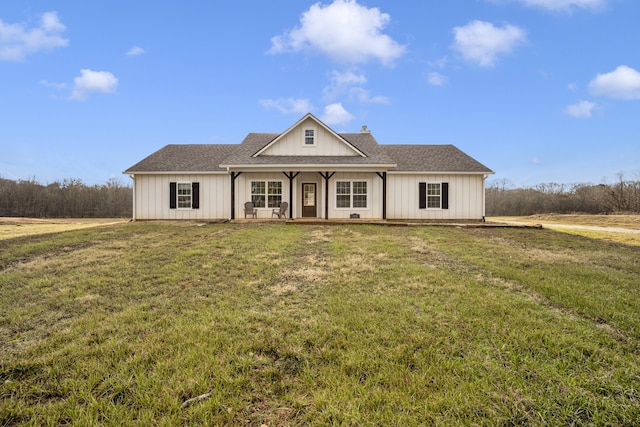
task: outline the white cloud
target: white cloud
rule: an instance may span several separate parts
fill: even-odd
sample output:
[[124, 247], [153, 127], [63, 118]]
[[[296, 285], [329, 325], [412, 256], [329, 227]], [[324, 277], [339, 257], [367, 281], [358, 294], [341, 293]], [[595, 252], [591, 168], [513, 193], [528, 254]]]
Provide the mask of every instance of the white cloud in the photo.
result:
[[502, 27], [496, 27], [491, 23], [483, 21], [475, 20], [464, 26], [454, 27], [454, 43], [451, 47], [458, 51], [466, 59], [476, 63], [481, 66], [490, 67], [494, 65], [499, 55], [509, 53], [518, 45], [526, 41], [526, 35], [525, 31], [518, 27], [511, 25], [506, 25]]
[[428, 65], [432, 68], [439, 69], [443, 69], [446, 67], [448, 60], [446, 56], [433, 61], [428, 61]]
[[42, 14], [41, 21], [41, 26], [44, 31], [49, 32], [63, 32], [67, 29], [59, 20], [56, 11], [52, 11], [50, 12], [46, 12]]
[[335, 103], [326, 106], [321, 120], [328, 125], [340, 125], [345, 124], [353, 120], [355, 117], [351, 114], [343, 107], [342, 103]]
[[354, 87], [349, 90], [349, 95], [348, 99], [352, 101], [356, 101], [365, 104], [389, 104], [390, 102], [389, 98], [381, 95], [373, 96], [371, 95], [369, 90], [359, 87]]
[[360, 4], [355, 0], [334, 0], [331, 4], [324, 6], [320, 3], [313, 4], [309, 10], [303, 13], [300, 20], [300, 26], [271, 39], [271, 48], [268, 53], [276, 54], [285, 52], [314, 51], [327, 55], [333, 61], [349, 64], [360, 64], [375, 58], [386, 65], [392, 65], [407, 49], [382, 32], [390, 20], [390, 15], [383, 13], [377, 8], [368, 8]]
[[267, 99], [259, 100], [259, 103], [267, 110], [276, 110], [286, 114], [291, 114], [302, 115], [312, 111], [314, 109], [309, 101], [310, 100], [298, 98], [281, 98], [277, 99]]
[[587, 101], [583, 101], [567, 106], [565, 110], [565, 113], [575, 118], [590, 118], [594, 110], [597, 106], [597, 104], [593, 102]]
[[323, 89], [323, 92], [325, 99], [332, 100], [344, 95], [348, 93], [351, 87], [356, 86], [364, 85], [367, 81], [366, 77], [362, 74], [351, 71], [341, 72], [333, 70], [331, 74], [329, 85]]
[[145, 53], [145, 50], [142, 48], [138, 46], [134, 46], [126, 52], [126, 55], [129, 56], [137, 56], [141, 55]]
[[69, 99], [76, 100], [85, 100], [89, 94], [93, 92], [106, 93], [113, 93], [117, 88], [118, 80], [112, 73], [104, 71], [94, 71], [87, 69], [81, 69], [81, 75], [75, 78], [72, 93]]
[[362, 74], [352, 70], [341, 72], [335, 70], [331, 73], [330, 84], [323, 89], [323, 96], [326, 101], [332, 101], [340, 97], [345, 97], [351, 101], [356, 101], [365, 104], [385, 104], [389, 103], [388, 97], [380, 96], [371, 96], [370, 91], [361, 86], [367, 83], [367, 78]]
[[34, 53], [43, 50], [49, 50], [54, 48], [67, 46], [69, 41], [62, 37], [61, 33], [65, 31], [66, 27], [59, 20], [56, 12], [47, 12], [41, 15], [39, 26], [32, 28], [28, 28], [23, 24], [7, 24], [0, 20], [0, 60], [6, 60], [19, 61], [24, 59], [27, 54]]
[[427, 76], [427, 81], [429, 85], [436, 86], [441, 86], [445, 85], [448, 81], [447, 77], [438, 72], [429, 72]]
[[619, 99], [640, 99], [640, 72], [628, 66], [621, 65], [611, 72], [597, 75], [589, 84], [589, 90], [593, 95], [602, 96]]
[[51, 88], [58, 90], [63, 90], [67, 88], [69, 84], [65, 83], [62, 83], [50, 82], [46, 80], [41, 80], [40, 83], [43, 86]]
[[551, 10], [569, 10], [573, 8], [597, 9], [602, 7], [606, 4], [606, 0], [520, 0], [528, 6], [540, 7]]

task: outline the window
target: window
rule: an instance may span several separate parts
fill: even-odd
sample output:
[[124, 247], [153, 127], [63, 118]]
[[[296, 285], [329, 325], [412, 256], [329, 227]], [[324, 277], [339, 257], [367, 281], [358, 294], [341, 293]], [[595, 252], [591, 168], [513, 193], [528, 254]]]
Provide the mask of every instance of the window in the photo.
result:
[[255, 207], [265, 207], [266, 195], [266, 182], [251, 181], [251, 200]]
[[256, 208], [275, 208], [279, 207], [282, 201], [282, 181], [251, 181], [251, 200]]
[[177, 183], [177, 208], [191, 208], [191, 183]]
[[313, 129], [305, 129], [304, 132], [305, 137], [304, 142], [305, 145], [315, 145], [315, 130]]
[[352, 203], [352, 207], [357, 208], [367, 208], [367, 183], [363, 181], [357, 181], [353, 183], [353, 193], [352, 197], [353, 199]]
[[282, 201], [282, 182], [278, 181], [274, 181], [272, 182], [268, 182], [268, 196], [267, 200], [269, 208], [275, 208], [279, 207]]
[[419, 209], [448, 209], [449, 191], [448, 192], [449, 186], [447, 182], [439, 183], [431, 183], [419, 182]]
[[199, 182], [184, 182], [178, 183], [174, 182], [170, 182], [170, 190], [169, 194], [170, 204], [170, 209], [199, 209]]
[[440, 183], [427, 183], [427, 208], [441, 208], [441, 190]]
[[350, 188], [351, 182], [336, 182], [336, 208], [347, 208], [351, 207], [350, 202]]
[[336, 208], [367, 208], [367, 181], [336, 181]]

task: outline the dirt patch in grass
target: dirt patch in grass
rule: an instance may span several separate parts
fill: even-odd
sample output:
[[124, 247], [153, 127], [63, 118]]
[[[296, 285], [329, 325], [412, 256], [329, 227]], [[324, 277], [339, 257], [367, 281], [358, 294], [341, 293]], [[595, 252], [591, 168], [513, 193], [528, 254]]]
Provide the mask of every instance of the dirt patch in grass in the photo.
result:
[[323, 261], [317, 259], [317, 257], [308, 255], [299, 261], [296, 265], [285, 268], [280, 276], [279, 280], [269, 288], [276, 295], [281, 295], [297, 291], [303, 287], [312, 286], [321, 282], [327, 277], [327, 271]]
[[[324, 226], [311, 231], [305, 239], [300, 244], [300, 246], [292, 250], [292, 257], [282, 266], [282, 270], [274, 282], [269, 288], [270, 292], [275, 296], [280, 296], [297, 292], [318, 284], [324, 281], [328, 275], [328, 269], [327, 262], [325, 258], [326, 247], [327, 243], [331, 241], [332, 227], [328, 227]], [[281, 265], [284, 263], [276, 262], [275, 265]]]
[[326, 226], [311, 230], [310, 236], [313, 237], [307, 243], [312, 244], [319, 242], [327, 242], [331, 241], [331, 234], [332, 232], [331, 227]]

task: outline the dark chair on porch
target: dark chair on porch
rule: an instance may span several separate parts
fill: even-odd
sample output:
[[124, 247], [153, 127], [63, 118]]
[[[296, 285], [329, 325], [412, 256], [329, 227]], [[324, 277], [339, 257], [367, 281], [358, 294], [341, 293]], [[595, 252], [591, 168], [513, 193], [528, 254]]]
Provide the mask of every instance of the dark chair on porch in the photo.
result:
[[282, 202], [279, 208], [277, 209], [273, 209], [272, 212], [272, 216], [277, 215], [279, 219], [280, 218], [286, 218], [286, 213], [288, 206], [288, 202]]
[[252, 218], [256, 218], [257, 216], [257, 210], [254, 206], [253, 202], [245, 202], [244, 205], [244, 214], [246, 219], [248, 214], [252, 216]]

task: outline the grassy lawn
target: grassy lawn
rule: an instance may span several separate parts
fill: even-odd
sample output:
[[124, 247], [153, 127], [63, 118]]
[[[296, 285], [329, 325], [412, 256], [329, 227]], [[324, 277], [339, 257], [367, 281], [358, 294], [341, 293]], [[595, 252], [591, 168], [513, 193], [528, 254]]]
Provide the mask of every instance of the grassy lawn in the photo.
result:
[[394, 425], [589, 425], [634, 426], [640, 417], [640, 248], [543, 229], [472, 229], [354, 225], [215, 224], [135, 222], [0, 240], [0, 425]]

